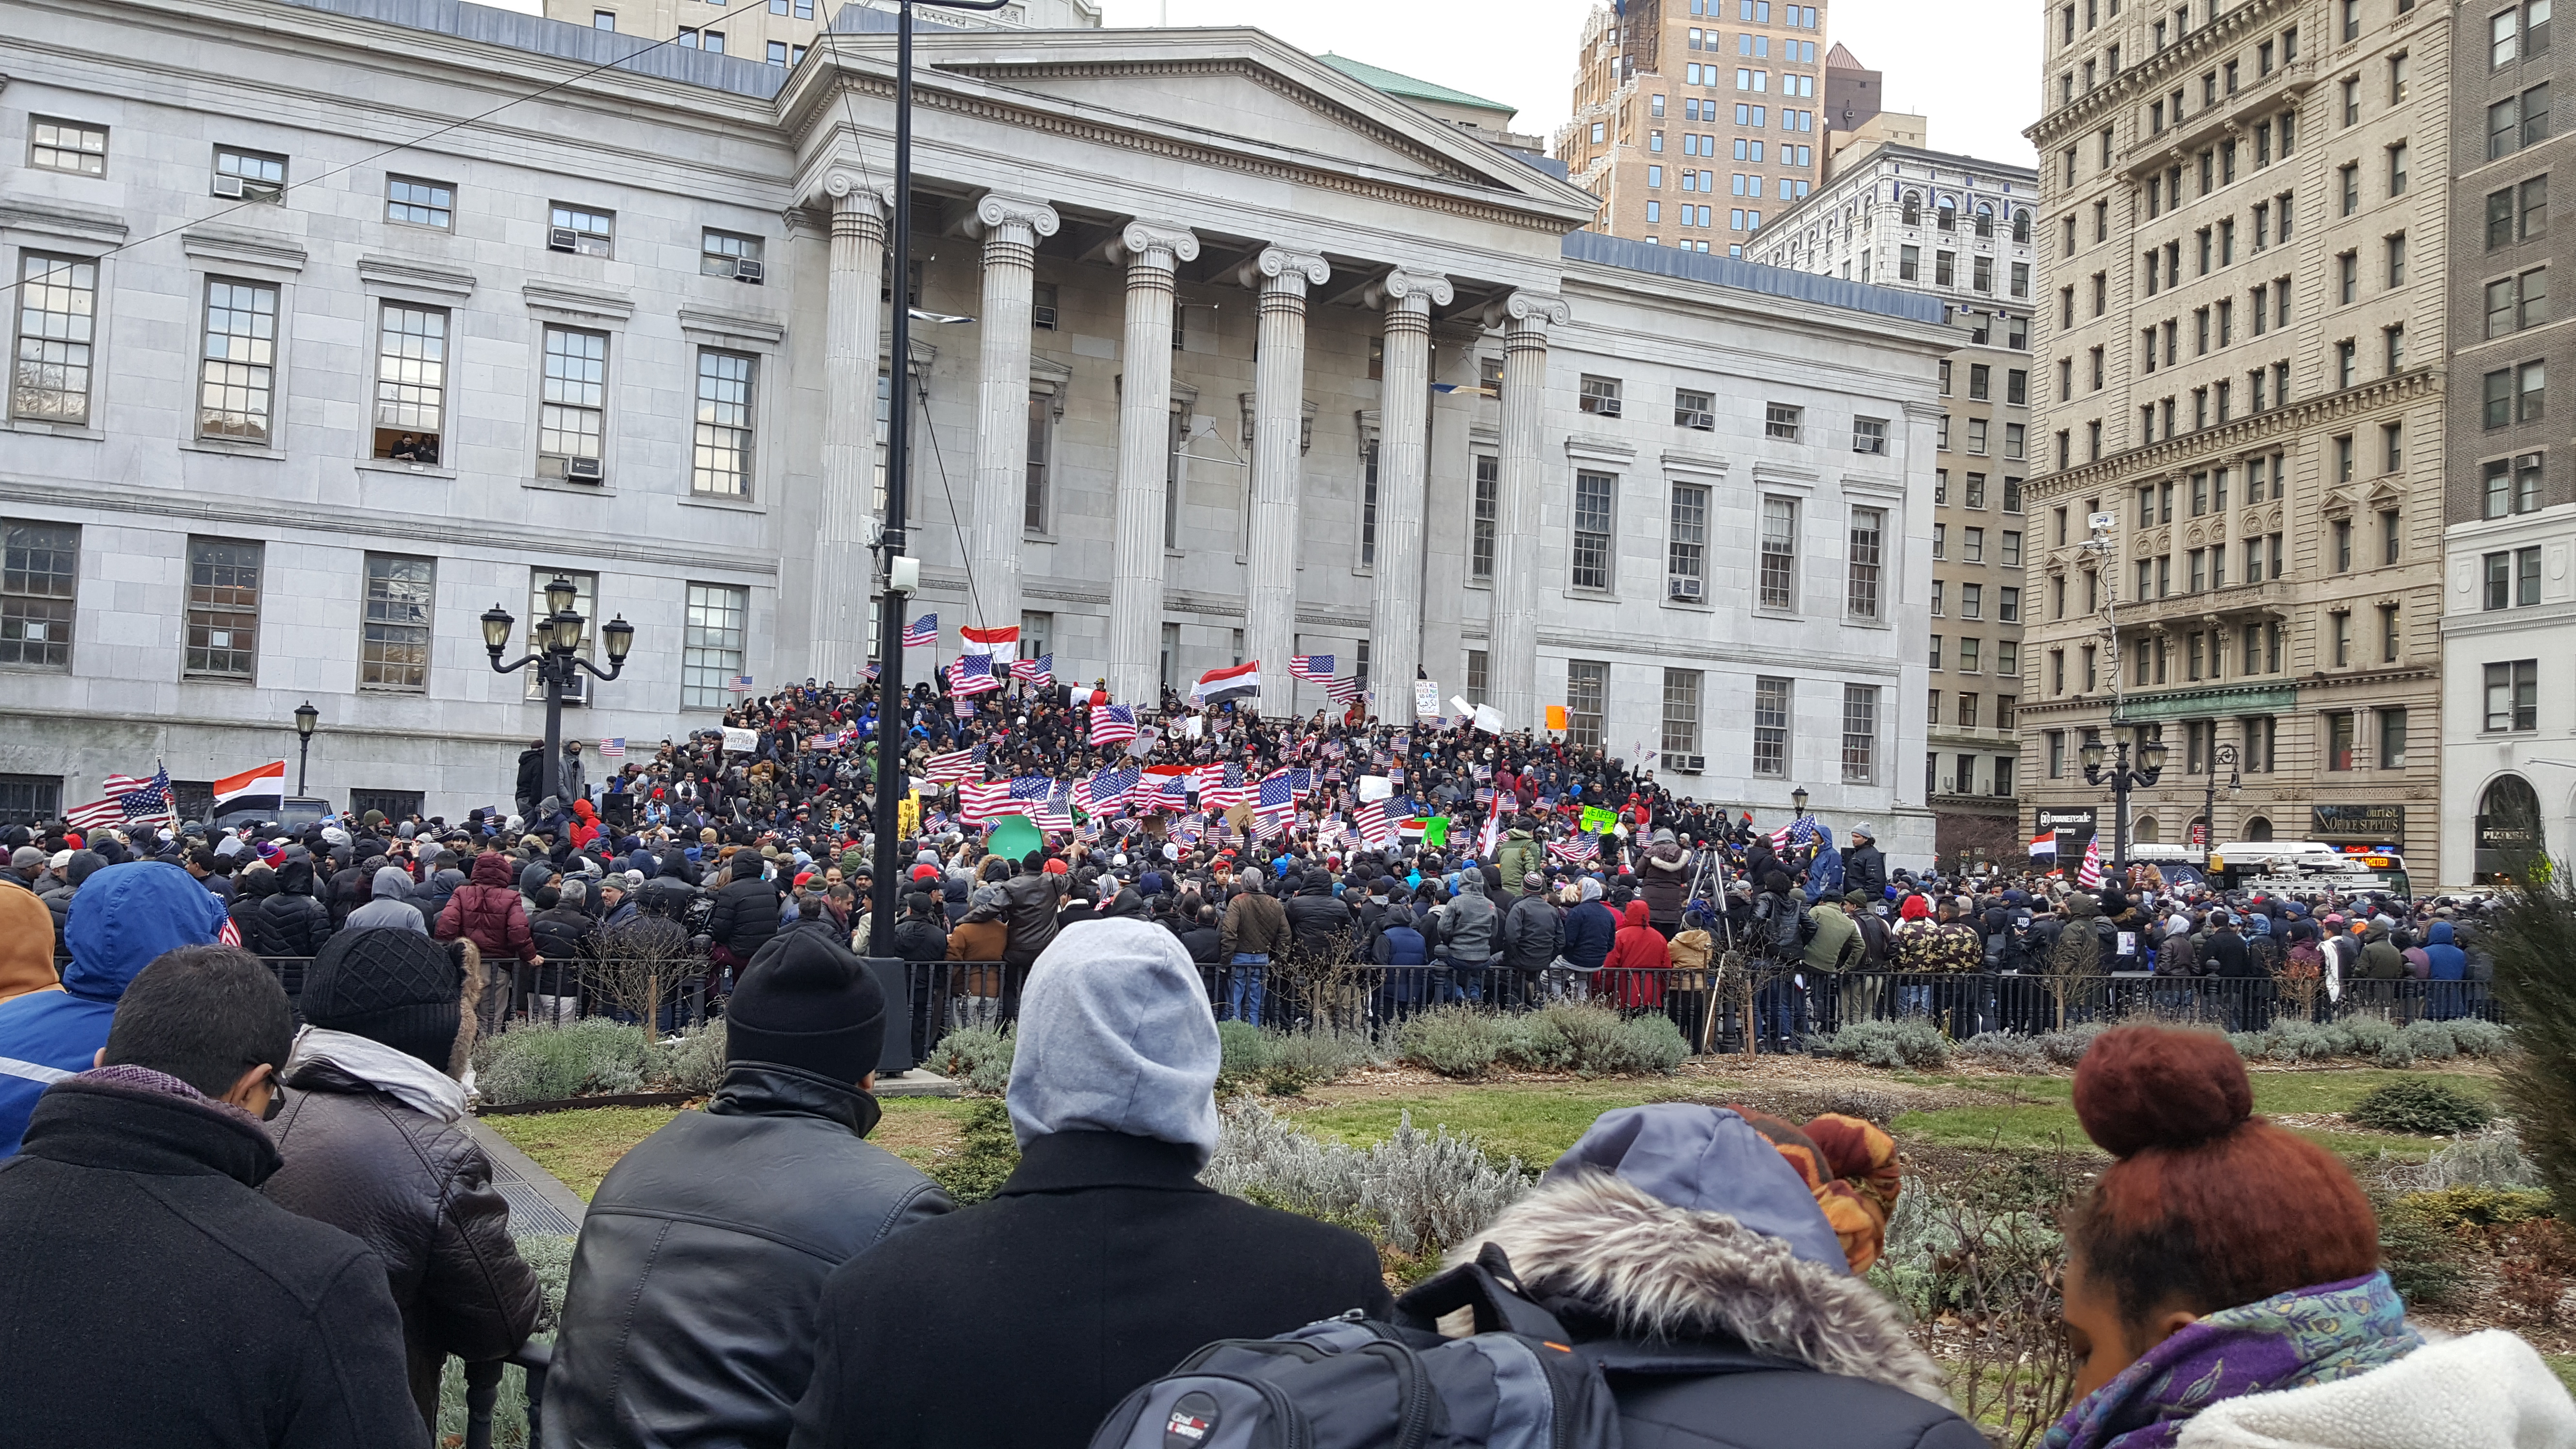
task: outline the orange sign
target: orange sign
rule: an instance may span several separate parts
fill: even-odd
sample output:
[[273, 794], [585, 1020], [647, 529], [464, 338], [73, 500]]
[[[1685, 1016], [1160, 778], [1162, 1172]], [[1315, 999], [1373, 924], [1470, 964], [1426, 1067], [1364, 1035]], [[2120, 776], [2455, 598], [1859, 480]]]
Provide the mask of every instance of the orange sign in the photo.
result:
[[1546, 729], [1561, 731], [1567, 729], [1567, 707], [1562, 705], [1548, 705], [1546, 709], [1545, 715]]

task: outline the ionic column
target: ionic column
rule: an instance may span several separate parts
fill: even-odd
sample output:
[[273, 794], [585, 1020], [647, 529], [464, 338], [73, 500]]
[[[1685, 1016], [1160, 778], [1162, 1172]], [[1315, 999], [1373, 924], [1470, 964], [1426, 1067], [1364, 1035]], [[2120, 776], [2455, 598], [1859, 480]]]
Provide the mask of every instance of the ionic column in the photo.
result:
[[1372, 614], [1372, 675], [1383, 701], [1392, 687], [1409, 699], [1420, 659], [1423, 613], [1425, 489], [1427, 477], [1431, 307], [1451, 302], [1455, 290], [1445, 276], [1396, 269], [1369, 290], [1369, 302], [1385, 307], [1378, 478], [1377, 536]]
[[1508, 729], [1531, 729], [1540, 724], [1536, 620], [1538, 538], [1547, 377], [1547, 326], [1570, 316], [1565, 300], [1555, 293], [1520, 290], [1489, 305], [1487, 322], [1505, 333], [1500, 429], [1493, 620], [1488, 663], [1492, 697]]
[[1131, 221], [1110, 248], [1111, 260], [1125, 259], [1127, 282], [1120, 393], [1120, 440], [1109, 629], [1109, 677], [1115, 699], [1150, 702], [1157, 698], [1167, 532], [1166, 485], [1171, 449], [1170, 400], [1175, 268], [1198, 255], [1198, 242], [1190, 230]]
[[1267, 247], [1236, 274], [1242, 285], [1258, 288], [1258, 332], [1246, 606], [1246, 658], [1257, 659], [1266, 678], [1263, 704], [1273, 714], [1293, 712], [1293, 691], [1286, 673], [1296, 630], [1295, 564], [1301, 480], [1306, 291], [1327, 281], [1331, 269], [1323, 257]]
[[875, 568], [869, 550], [877, 513], [873, 496], [875, 387], [881, 320], [880, 282], [886, 239], [882, 193], [862, 188], [857, 177], [836, 172], [824, 183], [831, 205], [825, 360], [826, 409], [814, 574], [807, 597], [811, 675], [847, 686], [856, 683], [875, 644], [868, 636], [868, 603]]
[[987, 194], [977, 203], [971, 225], [983, 238], [980, 381], [972, 514], [973, 555], [966, 561], [972, 580], [967, 608], [972, 622], [979, 627], [1011, 627], [1020, 623], [1022, 547], [1025, 516], [1034, 244], [1059, 229], [1059, 215], [1045, 202]]

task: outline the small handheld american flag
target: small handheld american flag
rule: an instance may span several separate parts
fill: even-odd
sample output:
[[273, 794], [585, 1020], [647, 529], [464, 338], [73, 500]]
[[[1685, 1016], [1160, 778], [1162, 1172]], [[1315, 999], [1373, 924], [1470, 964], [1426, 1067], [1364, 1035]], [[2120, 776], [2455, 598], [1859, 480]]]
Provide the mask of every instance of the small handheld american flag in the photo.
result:
[[599, 752], [602, 758], [609, 759], [623, 758], [625, 751], [625, 741], [623, 737], [602, 738], [599, 742]]
[[923, 615], [910, 623], [903, 632], [902, 643], [905, 648], [928, 647], [936, 644], [938, 632], [938, 615], [934, 612]]
[[1051, 688], [1054, 683], [1052, 654], [1048, 653], [1033, 659], [1015, 660], [1010, 663], [1009, 670], [1011, 677], [1037, 688]]
[[1289, 662], [1289, 671], [1292, 678], [1323, 684], [1331, 684], [1337, 659], [1333, 654], [1292, 655]]
[[1122, 744], [1133, 740], [1137, 734], [1136, 712], [1132, 705], [1107, 705], [1092, 709], [1091, 714], [1089, 742], [1095, 746]]

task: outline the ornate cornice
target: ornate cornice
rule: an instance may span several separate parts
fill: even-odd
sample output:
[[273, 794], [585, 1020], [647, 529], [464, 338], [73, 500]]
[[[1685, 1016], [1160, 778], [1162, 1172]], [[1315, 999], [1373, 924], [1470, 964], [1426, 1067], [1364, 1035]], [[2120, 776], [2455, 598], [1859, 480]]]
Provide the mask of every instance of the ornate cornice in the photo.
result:
[[2162, 478], [2221, 457], [2253, 450], [2273, 440], [2360, 416], [2390, 405], [2437, 396], [2443, 392], [2443, 374], [2430, 368], [2380, 379], [2107, 456], [2099, 461], [2025, 480], [2025, 498], [2044, 499], [2068, 492], [2132, 481], [2141, 476]]
[[[2105, 113], [2116, 112], [2150, 91], [2161, 91], [2174, 74], [2190, 71], [2245, 40], [2253, 29], [2283, 11], [2297, 12], [2300, 0], [2255, 0], [2212, 20], [2174, 46], [2150, 55], [2068, 104], [2045, 115], [2022, 133], [2043, 149], [2073, 130], [2087, 129]], [[2053, 74], [2057, 67], [2052, 63], [2043, 68]]]

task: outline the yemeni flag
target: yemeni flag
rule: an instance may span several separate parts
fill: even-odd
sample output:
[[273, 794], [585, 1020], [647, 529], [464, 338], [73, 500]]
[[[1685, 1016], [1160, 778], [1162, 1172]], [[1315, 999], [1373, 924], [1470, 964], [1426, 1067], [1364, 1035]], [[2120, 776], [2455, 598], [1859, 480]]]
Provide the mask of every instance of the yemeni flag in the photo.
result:
[[1230, 700], [1247, 699], [1257, 700], [1260, 693], [1259, 660], [1252, 660], [1233, 667], [1210, 670], [1198, 678], [1192, 689], [1192, 701], [1204, 706], [1213, 706]]
[[214, 782], [212, 789], [215, 813], [219, 815], [231, 811], [255, 811], [273, 814], [282, 812], [286, 771], [285, 762], [281, 759]]
[[2054, 857], [2057, 853], [2056, 833], [2053, 829], [2038, 834], [2029, 841], [2028, 854], [2034, 857], [2044, 855]]
[[983, 629], [969, 627], [961, 630], [963, 652], [970, 654], [989, 654], [998, 662], [1008, 663], [1016, 658], [1020, 630], [1017, 626]]

